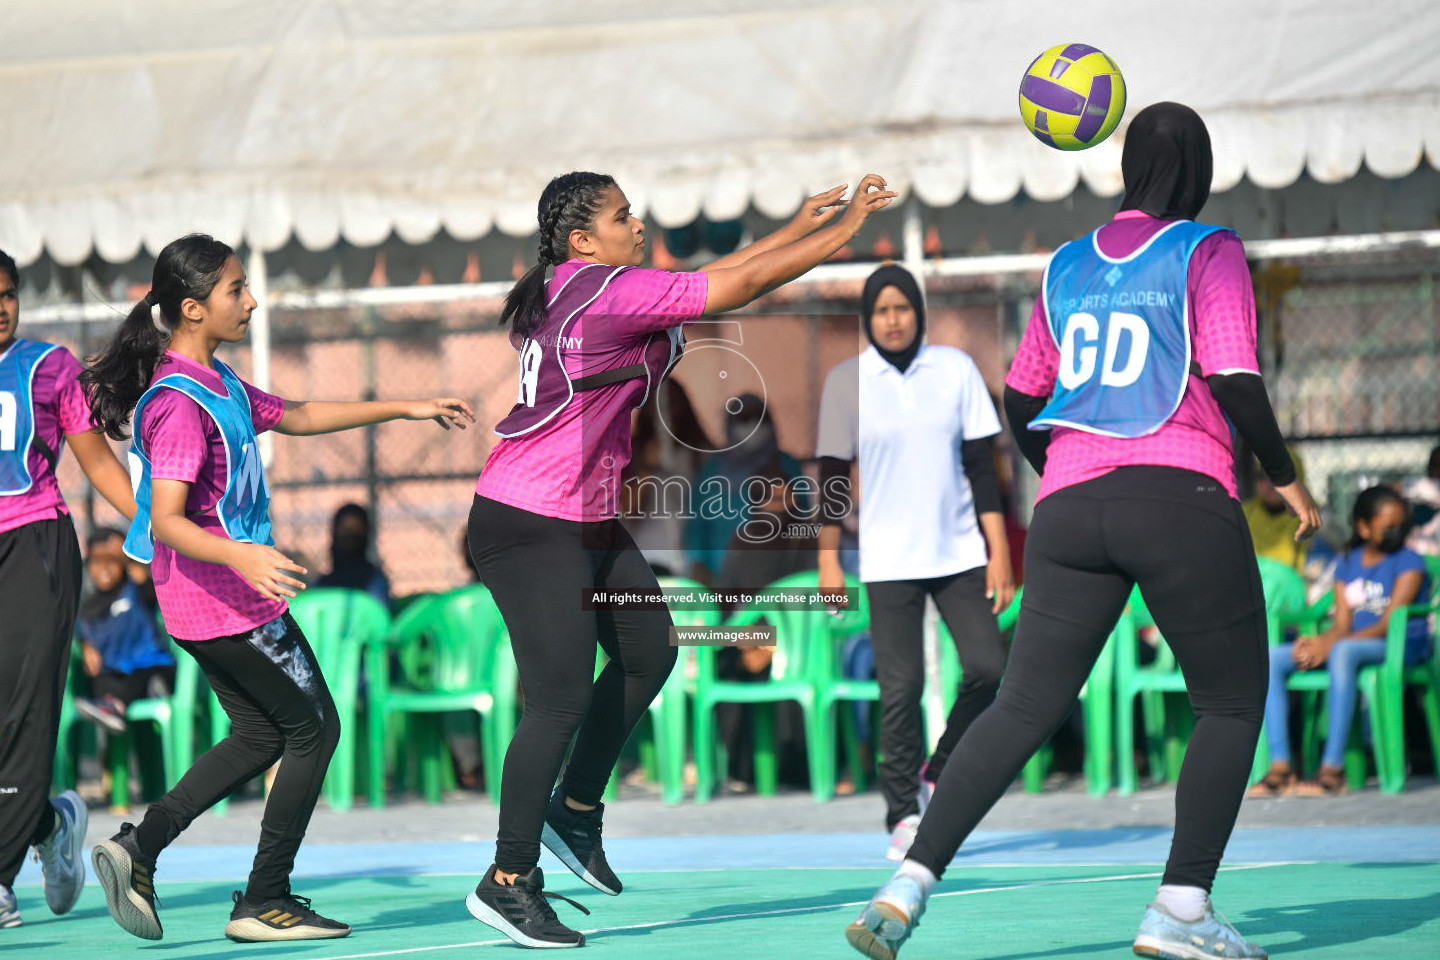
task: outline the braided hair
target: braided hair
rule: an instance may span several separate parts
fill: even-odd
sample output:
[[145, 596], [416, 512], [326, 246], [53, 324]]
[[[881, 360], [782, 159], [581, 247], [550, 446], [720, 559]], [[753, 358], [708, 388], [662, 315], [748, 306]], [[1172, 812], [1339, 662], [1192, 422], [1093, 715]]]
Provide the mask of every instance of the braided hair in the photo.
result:
[[569, 259], [569, 237], [572, 231], [590, 229], [601, 207], [605, 190], [617, 184], [610, 175], [576, 171], [553, 178], [542, 193], [538, 206], [539, 248], [537, 263], [516, 284], [506, 298], [500, 320], [501, 325], [512, 321], [516, 332], [525, 337], [543, 319], [546, 310], [545, 271]]

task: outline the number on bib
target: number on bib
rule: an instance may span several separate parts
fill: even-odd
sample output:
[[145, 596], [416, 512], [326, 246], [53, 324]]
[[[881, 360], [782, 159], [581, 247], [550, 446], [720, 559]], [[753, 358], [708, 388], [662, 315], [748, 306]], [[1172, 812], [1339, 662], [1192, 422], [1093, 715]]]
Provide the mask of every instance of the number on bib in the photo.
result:
[[18, 403], [16, 396], [11, 391], [0, 391], [0, 451], [15, 451], [17, 442], [17, 436]]
[[526, 340], [521, 354], [520, 363], [519, 393], [518, 402], [528, 407], [535, 407], [539, 375], [542, 358], [542, 347], [537, 341]]

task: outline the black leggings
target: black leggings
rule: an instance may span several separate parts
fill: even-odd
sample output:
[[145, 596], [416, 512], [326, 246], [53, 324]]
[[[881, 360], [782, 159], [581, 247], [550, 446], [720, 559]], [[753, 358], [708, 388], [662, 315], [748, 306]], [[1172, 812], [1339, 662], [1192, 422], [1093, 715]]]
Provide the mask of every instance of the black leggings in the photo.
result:
[[71, 518], [63, 514], [55, 519], [38, 521], [0, 533], [0, 679], [0, 886], [12, 886], [29, 846], [43, 841], [55, 828], [55, 812], [49, 800], [63, 696], [68, 673], [81, 576], [80, 552]]
[[266, 802], [257, 851], [247, 885], [247, 897], [256, 901], [286, 895], [297, 852], [317, 802], [328, 765], [339, 740], [340, 723], [332, 697], [308, 642], [289, 613], [248, 633], [202, 641], [180, 641], [180, 647], [200, 664], [231, 722], [230, 734], [201, 756], [171, 791], [150, 807], [136, 833], [140, 849], [147, 857], [156, 858], [197, 816], [283, 758]]
[[[585, 523], [542, 516], [477, 496], [469, 518], [469, 548], [484, 583], [492, 592], [508, 627], [524, 697], [524, 713], [505, 756], [495, 865], [503, 871], [525, 873], [537, 864], [545, 810], [572, 738], [576, 739], [561, 787], [566, 795], [586, 805], [599, 803], [626, 740], [667, 679], [676, 660], [676, 649], [669, 644], [670, 614], [665, 610], [583, 610], [581, 593], [587, 587], [658, 592], [659, 582], [619, 520]], [[594, 676], [597, 646], [610, 658], [598, 677]]]
[[1176, 825], [1163, 883], [1211, 888], [1243, 798], [1261, 725], [1268, 677], [1264, 601], [1250, 534], [1239, 504], [1212, 478], [1172, 467], [1127, 467], [1052, 494], [1037, 505], [1026, 549], [1024, 598], [1003, 683], [995, 703], [978, 717], [954, 750], [909, 855], [939, 876], [967, 837], [1035, 752], [1064, 720], [1136, 583], [1183, 671], [1196, 720], [1176, 791]]
[[870, 604], [871, 638], [881, 697], [880, 748], [884, 758], [880, 765], [880, 786], [886, 802], [886, 830], [892, 829], [901, 819], [918, 812], [918, 779], [923, 757], [924, 731], [921, 703], [924, 683], [923, 619], [927, 595], [933, 598], [956, 646], [963, 672], [960, 687], [943, 733], [930, 759], [929, 778], [937, 780], [956, 744], [974, 719], [994, 700], [1005, 666], [1006, 652], [986, 590], [986, 568], [982, 567], [947, 576], [923, 580], [883, 581], [865, 584]]

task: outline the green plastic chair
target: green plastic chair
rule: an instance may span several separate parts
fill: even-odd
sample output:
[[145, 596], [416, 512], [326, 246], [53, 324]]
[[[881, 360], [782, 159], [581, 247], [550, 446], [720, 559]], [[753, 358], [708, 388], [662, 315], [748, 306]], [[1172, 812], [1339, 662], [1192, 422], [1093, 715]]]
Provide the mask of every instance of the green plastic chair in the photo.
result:
[[[1184, 677], [1168, 645], [1161, 636], [1155, 660], [1147, 667], [1138, 666], [1138, 629], [1155, 624], [1138, 588], [1131, 593], [1130, 610], [1135, 630], [1122, 630], [1117, 647], [1117, 756], [1120, 775], [1119, 793], [1132, 794], [1137, 784], [1134, 750], [1134, 697], [1140, 694], [1151, 768], [1157, 779], [1177, 780], [1194, 718], [1188, 708], [1167, 717], [1165, 694], [1186, 692]], [[1264, 557], [1257, 558], [1265, 597], [1268, 635], [1272, 644], [1290, 627], [1314, 622], [1314, 613], [1305, 606], [1305, 582], [1291, 567]], [[1262, 763], [1268, 766], [1268, 756], [1262, 759], [1258, 751], [1252, 770], [1264, 771]]]
[[[1114, 635], [1112, 631], [1079, 695], [1085, 729], [1084, 771], [1089, 792], [1097, 797], [1108, 793], [1113, 782], [1114, 730], [1113, 708], [1114, 686]], [[940, 634], [942, 663], [940, 695], [946, 716], [953, 703], [963, 672], [948, 629], [942, 619], [936, 624]], [[1028, 793], [1041, 793], [1053, 759], [1051, 747], [1047, 743], [1033, 755], [1023, 769], [1021, 779]], [[1008, 607], [997, 616], [997, 623], [1002, 633], [1011, 633], [1016, 625], [1023, 599], [1022, 586]]]
[[[361, 663], [366, 649], [382, 643], [390, 622], [389, 612], [382, 603], [363, 591], [343, 588], [310, 588], [290, 601], [290, 613], [306, 636], [325, 677], [341, 723], [340, 738], [323, 786], [324, 795], [333, 810], [346, 811], [353, 807], [356, 775], [356, 725], [359, 720], [359, 694]], [[229, 735], [230, 721], [212, 690], [210, 701], [212, 743]], [[214, 808], [222, 813], [227, 801], [223, 800]]]
[[[1407, 776], [1403, 706], [1403, 689], [1411, 684], [1420, 688], [1422, 709], [1434, 754], [1440, 757], [1440, 660], [1434, 655], [1426, 662], [1409, 666], [1404, 665], [1405, 638], [1409, 623], [1416, 617], [1432, 618], [1440, 609], [1440, 591], [1435, 590], [1440, 576], [1440, 558], [1426, 557], [1432, 585], [1431, 601], [1401, 608], [1393, 613], [1387, 629], [1385, 661], [1360, 669], [1357, 687], [1370, 709], [1376, 771], [1382, 793], [1401, 793]], [[1329, 673], [1322, 669], [1293, 673], [1286, 688], [1304, 692], [1301, 739], [1304, 770], [1313, 772], [1318, 769], [1322, 736], [1327, 724], [1325, 714], [1316, 704], [1328, 699]], [[1361, 723], [1352, 724], [1351, 740], [1345, 751], [1346, 779], [1352, 789], [1361, 789], [1365, 786], [1367, 770]], [[1333, 608], [1333, 590], [1297, 619], [1305, 632], [1316, 633]], [[1264, 769], [1257, 758], [1255, 777], [1263, 775]], [[1268, 746], [1262, 739], [1262, 746], [1268, 768]]]
[[80, 746], [77, 741], [85, 723], [74, 708], [74, 700], [83, 693], [84, 676], [82, 647], [79, 638], [72, 640], [72, 647], [62, 700], [52, 781], [53, 790], [57, 793], [77, 786]]
[[[504, 755], [516, 725], [517, 673], [503, 618], [489, 590], [478, 584], [457, 589], [419, 607], [412, 605], [387, 644], [373, 644], [369, 649], [367, 668], [371, 724], [369, 731], [370, 804], [374, 807], [384, 806], [385, 749], [390, 718], [407, 714], [415, 723], [406, 749], [418, 751], [421, 764], [421, 787], [427, 801], [438, 804], [443, 798], [443, 771], [448, 764], [448, 751], [440, 722], [441, 714], [466, 711], [479, 713], [489, 792], [498, 803]], [[402, 665], [409, 656], [412, 666], [405, 677], [391, 677], [390, 651], [395, 644], [413, 644], [424, 639], [429, 657], [401, 647]]]
[[1138, 773], [1135, 758], [1134, 702], [1140, 696], [1152, 776], [1163, 779], [1178, 769], [1188, 731], [1178, 730], [1166, 737], [1167, 716], [1164, 694], [1186, 692], [1185, 681], [1172, 652], [1161, 636], [1153, 663], [1142, 666], [1139, 657], [1139, 630], [1154, 625], [1154, 621], [1137, 586], [1112, 635], [1115, 642], [1115, 673], [1117, 792], [1121, 795], [1131, 795], [1138, 787]]
[[127, 709], [127, 731], [111, 736], [110, 763], [113, 803], [128, 807], [130, 800], [129, 761], [132, 745], [130, 731], [138, 723], [153, 723], [159, 732], [164, 783], [167, 790], [174, 787], [193, 762], [196, 725], [208, 686], [197, 661], [172, 642], [170, 646], [176, 662], [175, 685], [171, 696], [159, 698], [144, 698], [131, 702]]
[[[854, 576], [846, 576], [846, 587], [857, 599], [857, 603], [833, 616], [826, 612], [823, 620], [817, 616], [811, 635], [813, 645], [812, 675], [817, 691], [817, 713], [820, 729], [815, 738], [821, 744], [835, 744], [837, 707], [839, 703], [863, 701], [878, 703], [881, 697], [878, 680], [843, 677], [841, 654], [842, 641], [871, 629], [867, 592]], [[868, 779], [860, 759], [858, 725], [852, 710], [842, 710], [838, 712], [840, 720], [840, 733], [855, 790], [862, 791], [868, 786]], [[817, 799], [825, 800], [834, 797], [837, 775], [833, 767], [833, 746], [825, 750], [827, 779], [812, 785]]]
[[[823, 726], [818, 717], [819, 698], [810, 663], [817, 633], [829, 641], [829, 613], [823, 609], [775, 610], [771, 604], [757, 603], [736, 612], [726, 623], [733, 626], [752, 626], [763, 622], [775, 627], [776, 648], [769, 679], [759, 682], [722, 681], [715, 677], [715, 647], [702, 646], [695, 648], [696, 668], [694, 695], [695, 752], [697, 769], [696, 802], [709, 802], [716, 786], [720, 752], [717, 748], [714, 715], [715, 705], [724, 702], [769, 706], [782, 701], [796, 701], [804, 714], [810, 780], [817, 801], [833, 795], [835, 771], [833, 740], [820, 741]], [[754, 716], [757, 794], [773, 797], [778, 785], [778, 768], [774, 739], [773, 714], [770, 709], [757, 709]], [[819, 576], [813, 572], [801, 572], [770, 584], [766, 589], [815, 589]]]
[[[641, 744], [642, 760], [653, 779], [660, 783], [662, 804], [673, 805], [683, 801], [685, 765], [687, 750], [686, 728], [687, 698], [686, 690], [693, 660], [690, 646], [679, 646], [675, 665], [661, 692], [651, 704], [649, 710], [653, 732], [653, 745]], [[674, 625], [684, 627], [718, 626], [724, 619], [721, 610], [713, 604], [696, 603], [683, 607], [673, 603], [670, 611]], [[688, 590], [705, 591], [703, 584], [685, 578], [667, 577], [659, 580], [662, 588], [673, 591]]]
[[1359, 674], [1359, 689], [1371, 708], [1375, 761], [1381, 792], [1389, 794], [1402, 792], [1407, 776], [1403, 700], [1405, 686], [1420, 687], [1420, 702], [1430, 740], [1432, 755], [1440, 763], [1440, 658], [1435, 651], [1436, 644], [1432, 636], [1432, 656], [1426, 661], [1408, 667], [1403, 662], [1409, 623], [1416, 618], [1430, 619], [1433, 632], [1435, 614], [1440, 613], [1440, 557], [1425, 557], [1431, 584], [1431, 596], [1428, 602], [1406, 606], [1393, 613], [1387, 628], [1385, 660], [1381, 664], [1364, 667]]
[[[1302, 576], [1287, 565], [1267, 557], [1257, 557], [1266, 597], [1267, 629], [1268, 646], [1272, 648], [1283, 644], [1289, 631], [1312, 635], [1318, 632], [1333, 606], [1333, 591], [1327, 593], [1313, 604], [1306, 603], [1306, 585]], [[1263, 726], [1252, 768], [1251, 783], [1257, 782], [1265, 776], [1270, 764], [1269, 740]], [[1295, 674], [1291, 678], [1289, 689], [1305, 690], [1317, 695], [1328, 690], [1328, 681], [1323, 673], [1312, 675]], [[1304, 722], [1309, 729], [1302, 738], [1303, 743], [1311, 743], [1318, 734], [1312, 703], [1305, 713]]]

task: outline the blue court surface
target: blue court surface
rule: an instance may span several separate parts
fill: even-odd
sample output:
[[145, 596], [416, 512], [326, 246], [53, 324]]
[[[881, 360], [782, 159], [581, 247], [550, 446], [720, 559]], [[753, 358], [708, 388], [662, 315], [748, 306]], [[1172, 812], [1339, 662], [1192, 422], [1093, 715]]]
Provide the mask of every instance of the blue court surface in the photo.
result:
[[[156, 873], [166, 939], [152, 943], [131, 938], [112, 923], [93, 877], [73, 915], [55, 918], [45, 909], [37, 866], [28, 863], [16, 885], [26, 924], [0, 933], [0, 952], [7, 956], [82, 960], [130, 955], [183, 960], [255, 956], [350, 960], [363, 958], [513, 955], [518, 949], [469, 916], [462, 901], [492, 857], [491, 843], [308, 843], [297, 861], [295, 892], [314, 898], [316, 909], [356, 927], [348, 939], [291, 944], [233, 944], [222, 937], [233, 888], [243, 885], [254, 846], [178, 846], [166, 852]], [[628, 886], [614, 900], [591, 890], [545, 853], [547, 888], [586, 904], [590, 917], [557, 902], [561, 920], [587, 933], [586, 951], [627, 958], [760, 956], [788, 958], [857, 957], [844, 942], [842, 929], [890, 872], [873, 833], [620, 837], [606, 842], [611, 861]], [[1362, 827], [1270, 827], [1237, 829], [1215, 890], [1216, 905], [1246, 936], [1279, 958], [1440, 958], [1440, 825]], [[1125, 956], [1168, 850], [1169, 830], [1157, 826], [1095, 830], [978, 832], [946, 875], [915, 937], [901, 950], [904, 960], [975, 957], [990, 960]]]

